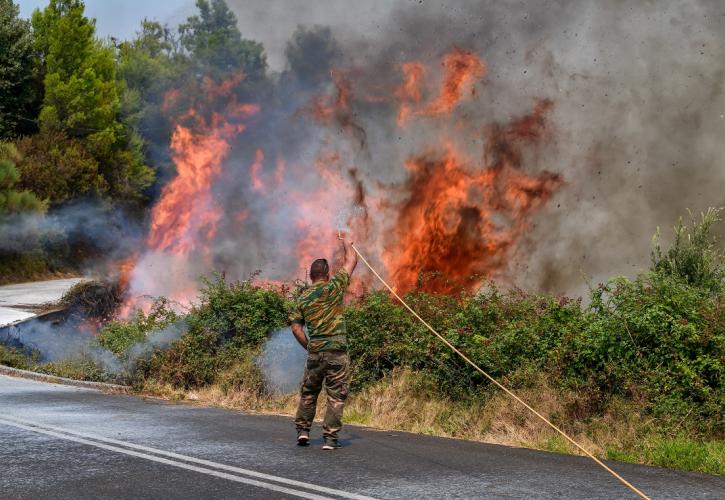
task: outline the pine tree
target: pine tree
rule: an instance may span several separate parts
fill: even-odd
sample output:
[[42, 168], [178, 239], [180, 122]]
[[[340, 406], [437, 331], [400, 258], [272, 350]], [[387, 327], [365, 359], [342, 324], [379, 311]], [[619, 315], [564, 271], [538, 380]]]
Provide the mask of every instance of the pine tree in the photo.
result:
[[38, 81], [35, 71], [37, 67], [34, 60], [33, 40], [29, 22], [19, 18], [19, 8], [10, 0], [0, 0], [0, 140], [5, 140], [34, 130], [38, 109]]
[[[113, 47], [105, 45], [95, 38], [95, 21], [84, 16], [84, 3], [80, 0], [50, 0], [50, 4], [43, 11], [35, 10], [32, 21], [36, 39], [36, 49], [41, 56], [44, 72], [44, 97], [39, 119], [41, 133], [63, 132], [71, 139], [78, 139], [87, 152], [98, 164], [98, 169], [111, 196], [121, 200], [140, 199], [144, 189], [153, 182], [153, 170], [144, 164], [142, 143], [136, 133], [120, 121], [122, 90], [116, 77], [116, 61]], [[53, 195], [51, 199], [56, 202], [61, 197]], [[90, 187], [101, 188], [101, 184], [95, 183]]]
[[196, 5], [199, 10], [199, 15], [189, 17], [186, 22], [179, 27], [182, 45], [190, 54], [198, 72], [216, 78], [224, 75], [242, 71], [246, 76], [246, 80], [251, 82], [263, 80], [267, 64], [262, 43], [243, 38], [237, 26], [237, 19], [224, 0], [197, 0]]

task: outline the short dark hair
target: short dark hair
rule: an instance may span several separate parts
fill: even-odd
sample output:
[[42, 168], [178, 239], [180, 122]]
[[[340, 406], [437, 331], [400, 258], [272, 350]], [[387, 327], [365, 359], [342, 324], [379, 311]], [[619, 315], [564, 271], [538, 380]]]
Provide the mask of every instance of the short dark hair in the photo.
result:
[[312, 264], [310, 270], [310, 279], [314, 281], [325, 278], [329, 273], [329, 267], [328, 263], [326, 259], [316, 259]]

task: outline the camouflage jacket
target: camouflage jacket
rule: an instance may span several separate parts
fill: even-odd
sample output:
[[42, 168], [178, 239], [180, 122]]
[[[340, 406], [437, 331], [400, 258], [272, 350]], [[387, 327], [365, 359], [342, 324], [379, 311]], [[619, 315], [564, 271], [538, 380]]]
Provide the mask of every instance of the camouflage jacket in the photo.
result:
[[347, 349], [346, 328], [343, 316], [343, 298], [350, 281], [350, 276], [345, 269], [341, 269], [327, 282], [318, 282], [307, 287], [300, 293], [291, 316], [291, 322], [307, 326], [309, 337], [308, 352], [316, 352]]

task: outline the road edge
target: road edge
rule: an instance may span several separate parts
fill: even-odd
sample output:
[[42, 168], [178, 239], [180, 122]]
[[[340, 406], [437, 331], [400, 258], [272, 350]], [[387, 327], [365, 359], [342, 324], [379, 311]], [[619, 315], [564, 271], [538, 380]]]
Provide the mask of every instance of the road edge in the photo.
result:
[[76, 380], [63, 377], [14, 368], [3, 365], [0, 365], [0, 374], [17, 378], [23, 378], [42, 382], [59, 384], [99, 390], [105, 392], [127, 394], [131, 393], [131, 387], [122, 385], [99, 382]]

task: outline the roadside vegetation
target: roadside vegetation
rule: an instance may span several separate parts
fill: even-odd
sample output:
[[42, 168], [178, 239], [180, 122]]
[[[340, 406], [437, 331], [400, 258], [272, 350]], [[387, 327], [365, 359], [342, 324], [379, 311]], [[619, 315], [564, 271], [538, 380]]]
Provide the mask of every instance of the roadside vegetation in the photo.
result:
[[[676, 226], [673, 246], [662, 250], [658, 236], [653, 243], [651, 269], [631, 280], [619, 277], [591, 289], [587, 302], [497, 288], [492, 282], [475, 294], [462, 294], [454, 297], [413, 292], [405, 299], [442, 334], [483, 368], [602, 457], [725, 475], [725, 391], [725, 279], [722, 246], [711, 237], [712, 226], [719, 220], [720, 210], [710, 210], [698, 220]], [[457, 358], [386, 293], [373, 292], [352, 301], [346, 311], [353, 368], [352, 394], [345, 418], [350, 423], [528, 447], [575, 454], [569, 444]], [[140, 392], [175, 399], [193, 400], [235, 408], [292, 414], [296, 403], [295, 394], [279, 395], [269, 388], [255, 360], [269, 334], [287, 325], [287, 312], [296, 291], [257, 285], [253, 280], [232, 283], [217, 275], [206, 282], [195, 305], [185, 315], [174, 312], [167, 301], [159, 299], [147, 314], [139, 313], [133, 320], [109, 322], [95, 341], [122, 361], [129, 361], [133, 346], [170, 325], [184, 320], [183, 334], [167, 346], [144, 353], [119, 376]], [[36, 369], [64, 376], [119, 381], [85, 358], [52, 365], [36, 365]], [[22, 356], [0, 348], [2, 363], [23, 367]]]
[[[222, 81], [232, 69], [246, 74], [239, 97], [265, 88], [267, 76], [263, 46], [240, 35], [235, 18], [223, 0], [197, 0], [197, 12], [176, 30], [146, 19], [133, 40], [100, 40], [81, 0], [53, 0], [23, 21], [13, 0], [0, 0], [0, 228], [12, 227], [14, 237], [0, 240], [0, 284], [69, 274], [109, 256], [126, 258], [118, 242], [133, 241], [134, 228], [142, 227], [163, 182], [174, 174], [168, 147], [175, 120], [187, 106], [183, 96], [198, 93], [204, 77]], [[664, 249], [657, 234], [653, 242], [651, 269], [633, 278], [616, 277], [591, 289], [585, 301], [499, 288], [491, 282], [476, 293], [447, 296], [414, 291], [405, 298], [431, 324], [482, 367], [602, 457], [725, 475], [725, 261], [722, 244], [711, 237], [722, 212], [714, 209], [675, 228], [673, 244]], [[128, 383], [141, 393], [260, 411], [293, 413], [296, 395], [279, 395], [268, 387], [256, 360], [269, 334], [285, 326], [296, 290], [264, 286], [253, 280], [231, 282], [216, 274], [207, 280], [193, 308], [178, 313], [164, 297], [128, 321], [107, 321], [123, 293], [117, 283], [81, 284], [63, 300], [104, 324], [92, 347], [113, 361], [114, 371], [87, 352], [54, 364], [0, 345], [0, 364], [74, 378]], [[345, 419], [351, 423], [574, 453], [567, 443], [472, 370], [432, 336], [386, 293], [372, 292], [352, 300], [346, 312], [353, 366], [352, 392]], [[68, 223], [65, 213], [90, 213], [102, 224]], [[164, 107], [164, 94], [178, 88], [182, 97]], [[160, 337], [175, 327], [180, 333]]]

